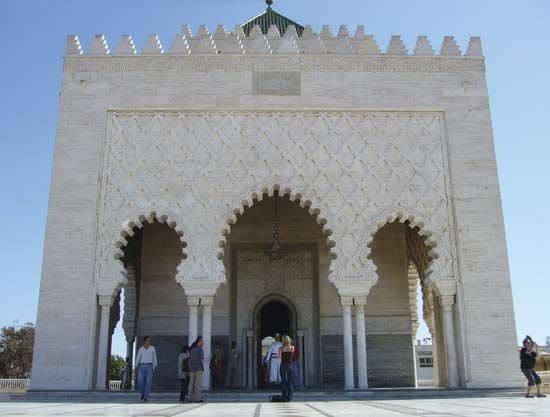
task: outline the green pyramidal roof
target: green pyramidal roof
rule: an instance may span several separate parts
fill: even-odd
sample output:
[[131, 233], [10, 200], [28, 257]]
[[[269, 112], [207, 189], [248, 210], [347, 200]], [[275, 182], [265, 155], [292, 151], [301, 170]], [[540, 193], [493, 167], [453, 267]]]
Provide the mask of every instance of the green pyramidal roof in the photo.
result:
[[278, 29], [281, 35], [283, 35], [289, 25], [294, 25], [299, 36], [301, 36], [305, 27], [288, 18], [274, 11], [271, 7], [267, 7], [266, 11], [244, 23], [240, 25], [247, 37], [255, 25], [258, 25], [262, 33], [266, 35], [271, 25], [275, 25]]

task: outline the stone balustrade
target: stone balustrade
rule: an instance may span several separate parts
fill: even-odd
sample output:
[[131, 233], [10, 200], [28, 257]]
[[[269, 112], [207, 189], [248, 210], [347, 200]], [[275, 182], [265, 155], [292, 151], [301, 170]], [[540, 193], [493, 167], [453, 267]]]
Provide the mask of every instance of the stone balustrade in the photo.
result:
[[30, 379], [0, 379], [0, 390], [13, 391], [20, 391], [18, 390], [24, 391], [28, 390], [30, 386]]

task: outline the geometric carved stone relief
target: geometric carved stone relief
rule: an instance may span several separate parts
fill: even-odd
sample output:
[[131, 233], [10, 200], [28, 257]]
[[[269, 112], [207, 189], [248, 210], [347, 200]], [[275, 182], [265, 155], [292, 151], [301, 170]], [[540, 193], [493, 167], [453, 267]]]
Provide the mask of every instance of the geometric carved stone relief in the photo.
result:
[[[298, 312], [300, 320], [299, 327], [312, 329], [313, 317], [313, 302], [314, 298], [313, 291], [314, 284], [313, 263], [313, 251], [305, 249], [294, 249], [287, 252], [283, 260], [277, 260], [266, 262], [266, 256], [263, 248], [257, 249], [240, 249], [236, 250], [236, 269], [237, 281], [232, 285], [236, 285], [237, 315], [236, 319], [238, 331], [243, 327], [253, 327], [254, 323], [249, 321], [255, 319], [251, 313], [258, 301], [271, 294], [281, 294], [291, 301]], [[294, 325], [296, 326], [297, 316]]]
[[308, 209], [322, 225], [333, 257], [330, 281], [375, 279], [376, 269], [369, 258], [371, 238], [385, 222], [399, 219], [419, 228], [431, 250], [433, 279], [450, 279], [454, 277], [451, 252], [453, 227], [449, 194], [449, 175], [442, 113], [430, 111], [292, 110], [138, 110], [134, 111], [110, 111], [104, 148], [97, 253], [97, 288], [123, 283], [124, 267], [118, 259], [131, 225], [154, 217], [171, 225], [186, 244], [183, 250], [186, 256], [178, 268], [177, 281], [202, 280], [225, 282], [222, 246], [238, 213], [278, 188]]

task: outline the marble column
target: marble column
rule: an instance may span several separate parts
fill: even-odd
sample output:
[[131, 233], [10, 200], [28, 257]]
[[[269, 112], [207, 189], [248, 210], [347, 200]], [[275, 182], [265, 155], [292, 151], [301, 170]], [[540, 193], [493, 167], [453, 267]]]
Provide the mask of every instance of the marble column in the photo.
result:
[[211, 356], [211, 334], [212, 312], [213, 297], [201, 297], [202, 313], [202, 334], [204, 345], [203, 343], [204, 361], [204, 371], [202, 384], [203, 390], [209, 391], [210, 387], [210, 376], [209, 367]]
[[98, 345], [97, 367], [96, 382], [96, 389], [101, 390], [107, 389], [107, 365], [109, 362], [108, 354], [109, 348], [110, 311], [114, 301], [114, 296], [99, 296], [98, 298], [100, 309], [100, 321]]
[[247, 388], [252, 391], [253, 387], [253, 375], [254, 375], [253, 371], [254, 363], [253, 359], [254, 355], [254, 330], [247, 330], [246, 334], [247, 340], [247, 380]]
[[364, 389], [368, 388], [367, 350], [366, 343], [365, 309], [366, 297], [355, 298], [356, 329], [357, 347], [358, 377], [358, 389]]
[[200, 299], [196, 297], [188, 297], [189, 315], [188, 345], [190, 346], [194, 343], [197, 337], [198, 327], [198, 308]]
[[443, 295], [439, 297], [439, 299], [442, 309], [445, 347], [447, 363], [448, 383], [448, 388], [454, 388], [458, 387], [457, 357], [456, 352], [456, 346], [454, 328], [453, 308], [454, 302], [454, 295]]
[[306, 386], [306, 377], [308, 380], [308, 386], [309, 384], [309, 379], [307, 375], [305, 371], [304, 364], [304, 356], [306, 355], [305, 340], [305, 330], [297, 330], [298, 343], [300, 351], [300, 355], [298, 360], [299, 366], [300, 377], [301, 385], [297, 388], [302, 388]]
[[346, 391], [355, 389], [354, 382], [353, 347], [352, 330], [352, 324], [351, 309], [353, 302], [353, 298], [349, 297], [341, 297], [341, 301], [343, 313], [343, 336], [344, 342], [345, 386]]
[[127, 345], [126, 356], [127, 357], [130, 359], [130, 363], [132, 363], [133, 354], [134, 346], [134, 337], [130, 337], [126, 336], [126, 341]]

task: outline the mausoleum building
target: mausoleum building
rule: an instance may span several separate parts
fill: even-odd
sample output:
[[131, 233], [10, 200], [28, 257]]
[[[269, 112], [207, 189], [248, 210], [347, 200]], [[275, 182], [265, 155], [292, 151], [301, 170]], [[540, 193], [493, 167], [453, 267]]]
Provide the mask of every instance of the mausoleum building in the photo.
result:
[[[353, 34], [343, 25], [335, 35], [327, 25], [319, 29], [301, 25], [268, 8], [264, 13], [233, 29], [200, 27], [195, 33], [187, 26], [164, 45], [156, 34], [149, 36], [139, 51], [130, 35], [123, 35], [112, 49], [104, 35], [97, 35], [84, 52], [76, 35], [67, 38], [45, 243], [32, 378], [32, 389], [105, 389], [113, 330], [121, 320], [130, 356], [144, 335], [152, 336], [159, 360], [155, 386], [169, 389], [177, 387], [176, 362], [181, 345], [202, 334], [207, 364], [215, 341], [226, 347], [235, 340], [241, 352], [240, 380], [244, 388], [263, 388], [262, 341], [276, 332], [290, 334], [302, 350], [301, 367], [306, 388], [342, 388], [415, 387], [415, 335], [418, 327], [417, 288], [421, 287], [423, 316], [432, 335], [435, 382], [442, 387], [501, 387], [518, 385], [515, 323], [481, 39], [472, 36], [463, 53], [452, 36], [445, 37], [437, 53], [425, 35], [409, 50], [398, 35], [384, 48], [360, 26]], [[206, 372], [203, 386], [211, 385]]]

